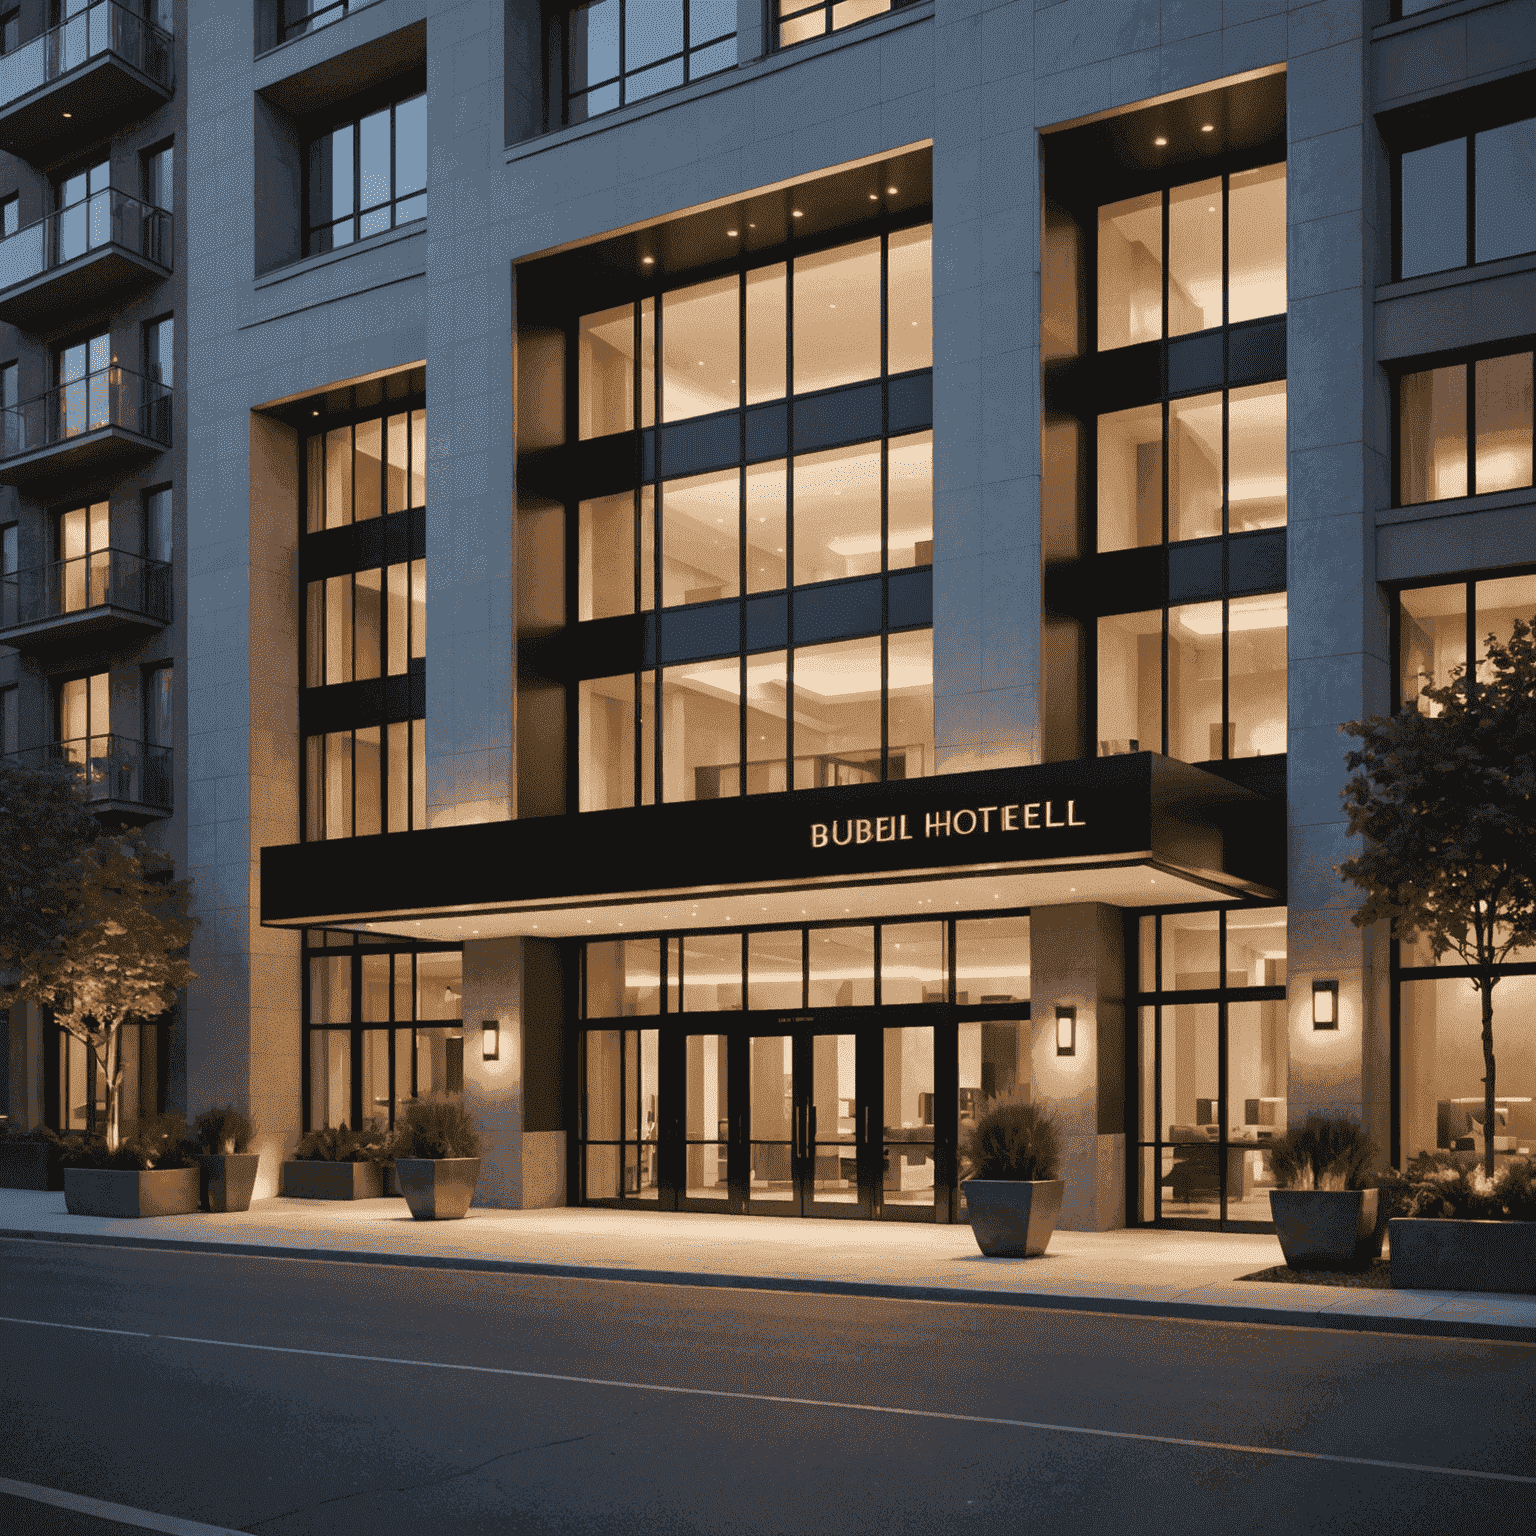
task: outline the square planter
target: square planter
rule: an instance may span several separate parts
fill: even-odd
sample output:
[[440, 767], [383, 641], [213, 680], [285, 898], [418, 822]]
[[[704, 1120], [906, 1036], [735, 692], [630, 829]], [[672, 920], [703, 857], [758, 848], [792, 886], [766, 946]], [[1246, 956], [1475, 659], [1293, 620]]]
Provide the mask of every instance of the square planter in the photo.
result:
[[1020, 1181], [966, 1179], [962, 1184], [973, 1232], [984, 1256], [1024, 1258], [1044, 1255], [1063, 1205], [1065, 1181]]
[[137, 1218], [186, 1214], [198, 1211], [200, 1170], [193, 1167], [184, 1169], [136, 1170], [65, 1168], [64, 1183], [67, 1210], [70, 1214], [122, 1218]]
[[288, 1160], [283, 1163], [283, 1193], [289, 1197], [334, 1200], [350, 1200], [383, 1198], [383, 1170], [379, 1164], [370, 1162], [335, 1162], [319, 1160]]
[[1391, 1279], [1394, 1288], [1536, 1294], [1536, 1222], [1395, 1218], [1389, 1222]]
[[1341, 1270], [1366, 1269], [1380, 1253], [1382, 1237], [1378, 1221], [1379, 1190], [1374, 1188], [1357, 1190], [1270, 1190], [1269, 1198], [1276, 1231], [1286, 1265], [1294, 1269]]
[[259, 1154], [206, 1154], [199, 1157], [201, 1209], [212, 1213], [243, 1212], [249, 1209], [259, 1166]]
[[37, 1191], [60, 1190], [64, 1188], [63, 1171], [57, 1148], [41, 1142], [0, 1141], [0, 1188]]
[[458, 1219], [464, 1217], [472, 1201], [480, 1167], [480, 1158], [417, 1159], [413, 1158], [396, 1158], [395, 1165], [401, 1190], [415, 1220]]

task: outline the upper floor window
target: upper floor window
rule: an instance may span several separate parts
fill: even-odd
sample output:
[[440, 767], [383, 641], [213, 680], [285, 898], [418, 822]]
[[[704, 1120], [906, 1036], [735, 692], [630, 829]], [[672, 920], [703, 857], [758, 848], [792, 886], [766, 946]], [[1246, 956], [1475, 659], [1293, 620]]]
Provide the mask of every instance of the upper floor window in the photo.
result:
[[307, 440], [307, 532], [313, 533], [425, 505], [425, 408], [375, 418], [310, 436]]
[[5, 10], [0, 16], [0, 55], [9, 54], [19, 46], [20, 38], [20, 7]]
[[736, 0], [596, 0], [569, 10], [565, 19], [565, 121], [576, 123], [736, 65]]
[[1098, 350], [1106, 350], [1286, 312], [1286, 169], [1276, 164], [1149, 193], [1101, 207], [1098, 213]]
[[13, 195], [0, 202], [0, 238], [8, 238], [19, 231], [19, 195]]
[[835, 31], [889, 11], [908, 0], [811, 0], [777, 0], [777, 41], [781, 48]]
[[1479, 679], [1488, 677], [1486, 641], [1490, 637], [1508, 646], [1516, 619], [1529, 622], [1536, 611], [1536, 575], [1526, 574], [1408, 589], [1399, 594], [1398, 627], [1399, 699], [1403, 707], [1415, 706], [1427, 714], [1439, 709], [1420, 696], [1426, 686], [1443, 687], [1450, 684], [1456, 671], [1465, 669], [1471, 656]]
[[306, 254], [319, 254], [426, 216], [427, 154], [427, 100], [424, 92], [341, 125], [317, 137], [309, 144]]
[[173, 492], [171, 487], [161, 487], [143, 493], [143, 546], [146, 557], [153, 560], [169, 563], [172, 558], [174, 543], [173, 520]]
[[0, 756], [11, 756], [17, 754], [20, 748], [18, 689], [14, 686], [0, 688]]
[[151, 381], [169, 386], [173, 385], [174, 329], [174, 317], [164, 316], [145, 323], [143, 330], [143, 376]]
[[1405, 374], [1398, 385], [1398, 505], [1409, 505], [1529, 486], [1533, 483], [1533, 352], [1525, 352]]
[[307, 583], [306, 686], [317, 687], [407, 673], [409, 661], [426, 656], [426, 602], [425, 559], [417, 559], [380, 568], [350, 572]]
[[1399, 159], [1398, 236], [1398, 277], [1407, 278], [1536, 251], [1536, 116], [1403, 152]]
[[143, 199], [152, 206], [169, 211], [174, 208], [174, 146], [167, 144], [145, 152], [142, 162]]

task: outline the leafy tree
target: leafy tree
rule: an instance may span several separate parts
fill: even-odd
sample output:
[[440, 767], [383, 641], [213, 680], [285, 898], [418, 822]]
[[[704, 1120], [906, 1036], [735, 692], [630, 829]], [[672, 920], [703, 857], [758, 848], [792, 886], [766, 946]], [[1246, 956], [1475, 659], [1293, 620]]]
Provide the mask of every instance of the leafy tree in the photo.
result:
[[0, 989], [0, 1007], [25, 998], [53, 1010], [57, 1022], [92, 1052], [108, 1089], [107, 1146], [116, 1151], [120, 1141], [123, 1026], [155, 1019], [172, 1005], [176, 993], [196, 978], [184, 955], [195, 921], [188, 916], [190, 882], [169, 880], [170, 859], [146, 846], [140, 833], [99, 828], [81, 786], [63, 769], [34, 770], [0, 763], [0, 970], [8, 979]]
[[1426, 938], [1436, 959], [1450, 953], [1471, 969], [1481, 1005], [1484, 1076], [1483, 1156], [1487, 1176], [1494, 1176], [1496, 1073], [1492, 1026], [1496, 967], [1513, 953], [1536, 944], [1536, 629], [1518, 620], [1507, 646], [1489, 636], [1481, 675], [1457, 667], [1446, 685], [1427, 684], [1419, 694], [1424, 706], [1344, 726], [1363, 744], [1345, 759], [1353, 775], [1343, 791], [1350, 833], [1367, 839], [1363, 850], [1337, 868], [1367, 894], [1352, 920], [1359, 927], [1388, 918], [1403, 941]]

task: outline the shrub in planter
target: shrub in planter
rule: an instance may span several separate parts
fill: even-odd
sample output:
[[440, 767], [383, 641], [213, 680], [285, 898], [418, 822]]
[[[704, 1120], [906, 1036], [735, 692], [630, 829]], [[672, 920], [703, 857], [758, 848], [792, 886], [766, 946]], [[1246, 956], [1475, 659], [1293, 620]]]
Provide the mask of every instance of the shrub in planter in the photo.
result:
[[1379, 1196], [1371, 1169], [1377, 1155], [1374, 1144], [1358, 1123], [1344, 1116], [1313, 1116], [1275, 1140], [1270, 1147], [1270, 1162], [1278, 1187], [1270, 1192], [1271, 1211], [1286, 1264], [1296, 1269], [1346, 1269], [1367, 1267], [1380, 1252], [1383, 1230], [1379, 1217]]
[[377, 1121], [370, 1121], [361, 1131], [351, 1131], [345, 1124], [314, 1130], [301, 1139], [294, 1158], [283, 1164], [283, 1193], [293, 1197], [346, 1200], [383, 1197], [383, 1164], [388, 1156], [387, 1135]]
[[0, 1189], [55, 1191], [63, 1189], [62, 1143], [58, 1135], [46, 1126], [29, 1131], [15, 1131], [0, 1137]]
[[66, 1206], [70, 1214], [127, 1217], [184, 1214], [196, 1211], [199, 1203], [199, 1174], [195, 1147], [188, 1139], [185, 1121], [175, 1114], [142, 1118], [133, 1134], [112, 1150], [103, 1136], [66, 1135], [62, 1140]]
[[192, 1125], [192, 1139], [199, 1149], [201, 1205], [204, 1210], [212, 1213], [248, 1211], [259, 1167], [259, 1155], [248, 1150], [255, 1131], [248, 1117], [232, 1104], [210, 1108], [201, 1113]]
[[1060, 1214], [1066, 1184], [1060, 1177], [1060, 1135], [1053, 1118], [1038, 1105], [1010, 1100], [990, 1102], [963, 1139], [961, 1149], [964, 1172], [962, 1187], [978, 1245], [985, 1256], [1028, 1257], [1044, 1254]]
[[471, 1203], [480, 1168], [480, 1137], [471, 1114], [459, 1100], [436, 1096], [430, 1099], [412, 1101], [397, 1124], [389, 1145], [401, 1190], [415, 1219], [456, 1219], [464, 1217]]

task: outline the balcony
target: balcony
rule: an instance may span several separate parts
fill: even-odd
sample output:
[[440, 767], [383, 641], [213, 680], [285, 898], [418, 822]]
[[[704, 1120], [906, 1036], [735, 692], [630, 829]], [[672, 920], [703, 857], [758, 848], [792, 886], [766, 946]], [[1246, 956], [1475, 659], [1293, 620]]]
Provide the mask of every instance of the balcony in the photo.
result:
[[171, 565], [122, 550], [107, 549], [0, 577], [0, 643], [32, 655], [66, 651], [83, 642], [94, 648], [141, 638], [164, 626], [171, 618]]
[[94, 811], [113, 820], [147, 822], [170, 814], [173, 806], [172, 749], [113, 735], [92, 735], [8, 754], [9, 760], [31, 768], [53, 763], [71, 764], [79, 769]]
[[114, 306], [129, 293], [169, 276], [172, 265], [172, 214], [109, 188], [65, 210], [49, 216], [0, 241], [0, 320], [34, 332], [47, 332], [60, 320], [78, 321], [81, 314]]
[[160, 453], [170, 446], [172, 392], [167, 386], [114, 366], [59, 386], [38, 397], [0, 411], [0, 484], [32, 485], [132, 463]]
[[114, 127], [141, 118], [169, 99], [174, 89], [173, 40], [170, 34], [114, 0], [99, 1], [0, 58], [0, 147], [33, 163], [54, 162], [93, 140], [107, 136]]

